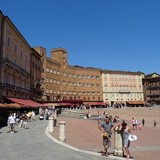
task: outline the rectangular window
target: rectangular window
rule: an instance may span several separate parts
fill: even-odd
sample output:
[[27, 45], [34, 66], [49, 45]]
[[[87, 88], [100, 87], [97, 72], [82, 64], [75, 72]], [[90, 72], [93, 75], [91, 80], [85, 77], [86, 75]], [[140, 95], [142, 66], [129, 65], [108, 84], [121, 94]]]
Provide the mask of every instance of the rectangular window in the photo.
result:
[[8, 35], [7, 40], [7, 46], [10, 46], [10, 37]]
[[9, 59], [9, 53], [6, 53], [6, 58]]
[[17, 53], [17, 44], [15, 44], [15, 53]]
[[25, 55], [26, 63], [28, 59], [26, 58], [28, 58], [27, 55]]
[[21, 50], [21, 59], [23, 56], [23, 52]]

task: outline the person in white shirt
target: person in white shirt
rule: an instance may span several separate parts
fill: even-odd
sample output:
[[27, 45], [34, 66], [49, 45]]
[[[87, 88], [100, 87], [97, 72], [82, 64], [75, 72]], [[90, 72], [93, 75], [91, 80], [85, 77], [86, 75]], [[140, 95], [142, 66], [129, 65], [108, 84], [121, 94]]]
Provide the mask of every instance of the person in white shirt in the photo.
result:
[[12, 113], [8, 119], [8, 123], [10, 124], [11, 133], [14, 133], [15, 131], [15, 125], [16, 121], [15, 120], [14, 113]]
[[35, 113], [32, 109], [32, 116], [31, 117], [34, 122], [35, 120]]

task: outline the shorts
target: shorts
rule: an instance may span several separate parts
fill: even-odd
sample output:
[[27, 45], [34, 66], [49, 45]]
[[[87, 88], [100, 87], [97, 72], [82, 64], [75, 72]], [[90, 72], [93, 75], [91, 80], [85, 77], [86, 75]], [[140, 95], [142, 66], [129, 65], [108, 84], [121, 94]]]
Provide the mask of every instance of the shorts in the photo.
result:
[[10, 127], [12, 131], [13, 130], [15, 126], [15, 124], [14, 123], [10, 123]]
[[103, 138], [103, 145], [104, 147], [112, 145], [111, 144], [111, 137], [110, 136], [107, 138]]

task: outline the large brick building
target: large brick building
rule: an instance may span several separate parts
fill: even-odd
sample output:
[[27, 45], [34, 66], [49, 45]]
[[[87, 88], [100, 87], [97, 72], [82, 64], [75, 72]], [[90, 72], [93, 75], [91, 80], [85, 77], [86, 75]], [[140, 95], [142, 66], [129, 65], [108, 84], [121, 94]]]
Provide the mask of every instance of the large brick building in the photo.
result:
[[43, 98], [41, 98], [45, 101], [54, 101], [69, 100], [73, 100], [94, 101], [103, 101], [102, 92], [102, 85], [100, 69], [90, 67], [74, 66], [68, 64], [68, 54], [66, 49], [60, 48], [55, 49], [51, 50], [51, 58], [46, 57], [46, 50], [42, 47], [35, 47], [34, 49], [42, 56], [43, 62], [42, 84], [43, 94]]

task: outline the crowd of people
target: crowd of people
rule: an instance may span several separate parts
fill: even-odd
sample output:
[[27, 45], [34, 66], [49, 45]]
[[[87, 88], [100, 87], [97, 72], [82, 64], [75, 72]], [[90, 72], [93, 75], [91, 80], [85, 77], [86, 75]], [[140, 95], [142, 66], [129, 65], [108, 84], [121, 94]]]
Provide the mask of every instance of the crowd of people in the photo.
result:
[[[28, 122], [35, 121], [36, 117], [35, 111], [32, 110], [32, 111], [22, 113], [18, 111], [16, 112], [11, 112], [8, 117], [7, 121], [8, 131], [6, 132], [10, 133], [14, 133], [17, 131], [15, 130], [16, 126], [22, 128], [27, 129], [28, 127]], [[39, 108], [39, 119], [41, 120], [46, 119], [44, 120], [48, 120], [50, 115], [53, 115], [54, 121], [54, 125], [56, 125], [57, 121], [57, 115], [58, 117], [57, 110], [55, 109], [50, 109], [46, 108], [46, 109]]]
[[35, 113], [32, 109], [32, 111], [30, 111], [27, 113], [28, 112], [22, 113], [18, 112], [20, 111], [16, 112], [11, 112], [9, 116], [8, 117], [7, 123], [8, 127], [8, 131], [6, 132], [14, 133], [16, 132], [15, 127], [17, 126], [21, 128], [27, 129], [27, 123], [33, 121], [35, 121]]

